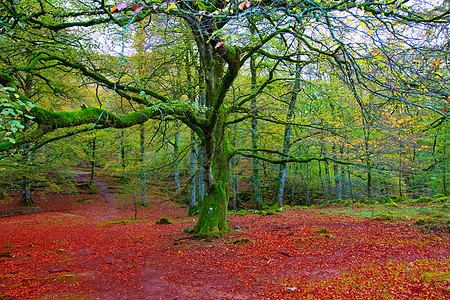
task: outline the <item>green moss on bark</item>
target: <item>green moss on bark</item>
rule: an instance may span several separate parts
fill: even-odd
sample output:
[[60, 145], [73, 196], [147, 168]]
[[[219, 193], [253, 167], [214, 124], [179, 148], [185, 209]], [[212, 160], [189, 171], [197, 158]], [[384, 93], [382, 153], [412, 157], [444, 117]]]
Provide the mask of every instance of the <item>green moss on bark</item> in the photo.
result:
[[[207, 186], [207, 193], [202, 205], [197, 223], [193, 230], [193, 234], [200, 236], [220, 236], [229, 230], [227, 223], [227, 210], [229, 195], [229, 166], [230, 154], [227, 137], [224, 132], [225, 120], [225, 114], [222, 110], [218, 115], [217, 122], [213, 134], [209, 135], [205, 134], [207, 136], [211, 136], [211, 140], [206, 142], [212, 144], [212, 153], [206, 153], [212, 157], [205, 157], [205, 161], [211, 160], [211, 170], [212, 182], [210, 186]], [[205, 182], [207, 176], [205, 174]]]

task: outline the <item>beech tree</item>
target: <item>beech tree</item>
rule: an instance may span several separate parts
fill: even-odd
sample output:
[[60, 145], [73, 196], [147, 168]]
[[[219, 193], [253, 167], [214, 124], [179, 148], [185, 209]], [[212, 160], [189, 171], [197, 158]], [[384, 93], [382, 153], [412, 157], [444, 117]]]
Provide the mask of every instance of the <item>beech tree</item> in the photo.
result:
[[[350, 87], [358, 101], [363, 102], [356, 89], [357, 85], [387, 101], [396, 101], [415, 107], [424, 107], [437, 113], [444, 119], [448, 118], [446, 103], [449, 94], [447, 62], [443, 52], [448, 53], [448, 25], [450, 12], [444, 4], [435, 5], [397, 0], [362, 1], [358, 0], [329, 1], [301, 0], [234, 0], [192, 1], [176, 0], [138, 1], [132, 4], [97, 1], [52, 1], [40, 0], [12, 1], [0, 0], [0, 42], [11, 50], [0, 52], [0, 83], [11, 97], [0, 104], [1, 115], [12, 109], [32, 118], [29, 130], [16, 130], [12, 135], [10, 129], [2, 127], [4, 140], [0, 145], [0, 151], [10, 151], [28, 143], [32, 149], [79, 132], [105, 128], [127, 128], [154, 119], [182, 122], [198, 136], [201, 146], [205, 194], [193, 233], [200, 235], [217, 235], [227, 231], [227, 210], [230, 180], [229, 161], [236, 154], [277, 164], [293, 162], [302, 163], [313, 161], [338, 161], [332, 157], [295, 157], [277, 149], [247, 148], [231, 147], [226, 132], [230, 125], [256, 118], [279, 124], [295, 124], [295, 119], [279, 120], [253, 108], [250, 102], [264, 93], [271, 94], [268, 89], [274, 82], [293, 79], [279, 77], [277, 72], [285, 64], [325, 64]], [[189, 75], [195, 92], [175, 95], [169, 91], [147, 88], [128, 78], [125, 69], [110, 67], [111, 62], [121, 63], [97, 44], [106, 39], [102, 32], [119, 32], [118, 44], [126, 47], [128, 29], [137, 23], [147, 22], [150, 26], [155, 18], [162, 29], [183, 39], [180, 43], [191, 45], [196, 67]], [[50, 101], [44, 105], [27, 106], [29, 98], [16, 82], [22, 73], [30, 73], [50, 88], [55, 88], [58, 78], [66, 73], [75, 74], [84, 85], [98, 86], [135, 105], [128, 113], [120, 114], [107, 105], [70, 110], [66, 107], [56, 106]], [[231, 95], [233, 83], [239, 75], [246, 71], [254, 54], [268, 62], [260, 72], [258, 84], [249, 88], [247, 93], [235, 101]], [[183, 68], [179, 68], [179, 77], [186, 78]], [[163, 39], [155, 38], [152, 43], [163, 43]]]

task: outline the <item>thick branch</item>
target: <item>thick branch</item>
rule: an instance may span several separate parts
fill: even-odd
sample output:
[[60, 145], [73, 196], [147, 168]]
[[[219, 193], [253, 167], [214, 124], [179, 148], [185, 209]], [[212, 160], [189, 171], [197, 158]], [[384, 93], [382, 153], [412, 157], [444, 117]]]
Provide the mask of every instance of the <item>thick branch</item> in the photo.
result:
[[[312, 161], [329, 161], [340, 164], [347, 165], [352, 165], [356, 166], [367, 167], [366, 166], [348, 161], [343, 161], [337, 160], [333, 158], [327, 157], [311, 157], [307, 158], [289, 157], [285, 154], [279, 151], [266, 149], [242, 149], [240, 150], [234, 150], [233, 155], [239, 154], [239, 155], [250, 158], [256, 158], [263, 161], [266, 161], [273, 164], [296, 163], [308, 163]], [[269, 158], [255, 153], [259, 152], [263, 152], [280, 155], [285, 158], [275, 159]], [[245, 150], [256, 152], [254, 153], [245, 152]]]

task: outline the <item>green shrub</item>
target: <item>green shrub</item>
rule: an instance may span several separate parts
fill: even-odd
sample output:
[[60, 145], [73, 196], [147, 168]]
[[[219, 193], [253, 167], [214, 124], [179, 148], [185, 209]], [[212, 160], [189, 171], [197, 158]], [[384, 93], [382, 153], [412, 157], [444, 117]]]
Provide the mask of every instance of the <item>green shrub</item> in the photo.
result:
[[392, 215], [386, 214], [383, 214], [379, 215], [373, 218], [373, 220], [380, 221], [385, 221], [392, 220], [394, 217]]
[[244, 245], [250, 243], [254, 243], [252, 242], [254, 241], [249, 238], [242, 238], [238, 239], [229, 241], [223, 242], [223, 244], [229, 244], [240, 245]]
[[432, 197], [435, 199], [430, 202], [431, 203], [443, 203], [449, 201], [449, 198], [445, 196], [437, 198]]
[[433, 199], [430, 197], [421, 197], [413, 201], [416, 203], [428, 203], [432, 201]]
[[399, 207], [399, 205], [395, 202], [387, 202], [389, 203], [385, 203], [384, 206], [393, 207]]
[[320, 229], [316, 229], [315, 232], [320, 233], [329, 233], [330, 231], [328, 229], [324, 228], [318, 228]]
[[414, 222], [414, 225], [421, 226], [425, 225], [425, 224], [429, 223], [429, 220], [428, 219], [420, 218], [418, 219]]
[[347, 200], [345, 201], [341, 204], [345, 207], [351, 206], [353, 203], [353, 201], [351, 200]]
[[165, 217], [160, 218], [158, 221], [154, 222], [157, 224], [171, 224], [174, 222], [170, 219]]

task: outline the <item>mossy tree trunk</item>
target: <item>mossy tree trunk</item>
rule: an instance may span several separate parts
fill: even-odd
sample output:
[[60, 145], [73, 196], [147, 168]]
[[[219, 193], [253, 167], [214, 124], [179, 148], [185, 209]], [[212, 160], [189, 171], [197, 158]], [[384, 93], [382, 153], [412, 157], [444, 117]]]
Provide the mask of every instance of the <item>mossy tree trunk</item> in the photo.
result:
[[[230, 178], [229, 163], [232, 156], [229, 147], [228, 138], [225, 133], [228, 110], [224, 105], [227, 94], [241, 67], [240, 52], [238, 48], [227, 46], [215, 37], [211, 38], [212, 32], [205, 31], [211, 24], [209, 18], [203, 18], [200, 22], [196, 20], [187, 20], [191, 28], [197, 47], [200, 66], [199, 79], [200, 99], [204, 99], [204, 103], [198, 103], [205, 107], [205, 114], [201, 117], [204, 121], [197, 124], [201, 132], [201, 148], [199, 152], [203, 154], [203, 178], [205, 194], [200, 206], [198, 221], [192, 232], [200, 236], [217, 236], [228, 231], [227, 220], [227, 209], [229, 198], [229, 192]], [[217, 23], [218, 29], [225, 25]]]
[[196, 235], [203, 236], [216, 236], [220, 235], [228, 230], [227, 221], [227, 210], [229, 198], [229, 187], [230, 179], [229, 164], [232, 156], [229, 149], [228, 138], [225, 132], [225, 114], [222, 109], [215, 127], [210, 134], [206, 135], [202, 145], [204, 152], [204, 161], [203, 165], [204, 175], [204, 179], [206, 191], [204, 199], [200, 209], [199, 217], [196, 225], [193, 230]]

